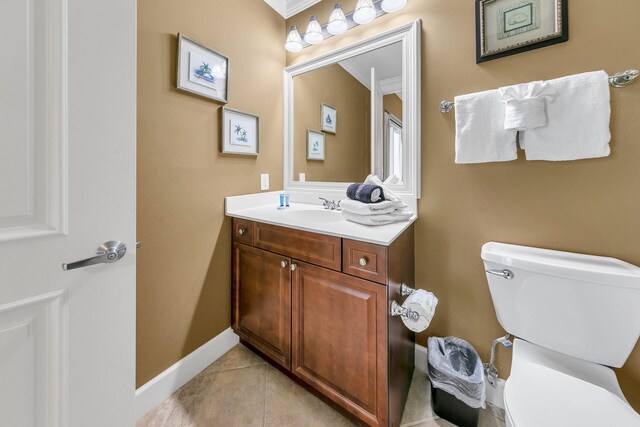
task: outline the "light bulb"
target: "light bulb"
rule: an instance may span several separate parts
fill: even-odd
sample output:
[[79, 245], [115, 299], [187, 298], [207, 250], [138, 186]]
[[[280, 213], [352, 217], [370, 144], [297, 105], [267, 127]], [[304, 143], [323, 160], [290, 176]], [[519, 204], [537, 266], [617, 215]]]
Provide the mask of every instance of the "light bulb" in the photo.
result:
[[381, 3], [381, 7], [384, 12], [391, 13], [396, 12], [402, 9], [407, 4], [407, 0], [383, 0]]
[[353, 19], [357, 24], [361, 25], [366, 24], [371, 22], [375, 19], [376, 15], [376, 11], [372, 0], [358, 0], [355, 10], [353, 14]]
[[300, 52], [303, 48], [302, 40], [296, 26], [292, 26], [285, 43], [285, 49], [290, 52]]
[[306, 32], [304, 36], [304, 40], [308, 43], [312, 45], [317, 44], [323, 41], [324, 37], [322, 33], [322, 28], [317, 19], [316, 16], [311, 16]]
[[348, 30], [348, 26], [347, 22], [346, 17], [339, 3], [337, 3], [334, 8], [330, 16], [329, 21], [327, 25], [327, 30], [330, 34], [335, 35], [340, 35]]

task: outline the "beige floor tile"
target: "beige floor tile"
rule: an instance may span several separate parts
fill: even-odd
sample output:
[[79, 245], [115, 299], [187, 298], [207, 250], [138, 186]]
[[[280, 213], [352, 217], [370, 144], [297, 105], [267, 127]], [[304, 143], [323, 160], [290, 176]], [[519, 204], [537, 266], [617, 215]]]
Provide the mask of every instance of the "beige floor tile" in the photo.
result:
[[203, 371], [204, 375], [211, 373], [243, 368], [254, 366], [266, 365], [267, 364], [263, 359], [241, 344], [238, 344], [230, 350]]
[[412, 427], [455, 427], [457, 426], [443, 419], [438, 418], [430, 420], [419, 422], [416, 424], [413, 423], [408, 426]]
[[407, 399], [401, 421], [401, 424], [407, 424], [423, 420], [427, 420], [435, 418], [435, 415], [431, 407], [431, 396], [429, 382], [427, 374], [416, 369], [413, 375], [411, 387]]
[[199, 375], [178, 391], [172, 411], [164, 423], [164, 427], [203, 427], [208, 426], [243, 427], [262, 426], [264, 418], [265, 390], [267, 366], [263, 365], [220, 372], [211, 372], [206, 375]]
[[172, 395], [147, 413], [136, 422], [136, 427], [162, 427], [166, 419], [170, 413], [173, 408], [174, 400], [175, 395]]
[[348, 426], [354, 426], [354, 424], [313, 395], [288, 378], [276, 369], [269, 365], [267, 377], [267, 388], [265, 422], [265, 427], [322, 427], [329, 426], [333, 427]]
[[489, 404], [488, 403], [486, 409], [482, 410], [480, 416], [479, 423], [479, 427], [505, 427], [505, 415], [504, 410]]

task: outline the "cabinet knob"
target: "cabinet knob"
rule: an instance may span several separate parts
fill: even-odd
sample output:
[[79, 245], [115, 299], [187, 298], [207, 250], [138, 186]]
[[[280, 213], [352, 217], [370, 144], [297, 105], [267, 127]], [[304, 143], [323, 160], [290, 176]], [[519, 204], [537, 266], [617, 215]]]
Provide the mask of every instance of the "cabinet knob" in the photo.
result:
[[280, 264], [282, 268], [285, 268], [287, 266], [288, 262], [284, 260], [280, 262]]
[[244, 235], [245, 234], [247, 230], [245, 228], [241, 228], [238, 230], [238, 234], [240, 235]]
[[295, 264], [291, 264], [290, 266], [290, 270], [293, 271], [295, 271], [297, 269], [297, 265]]
[[364, 267], [365, 266], [366, 266], [368, 262], [367, 258], [363, 257], [359, 259], [359, 264]]

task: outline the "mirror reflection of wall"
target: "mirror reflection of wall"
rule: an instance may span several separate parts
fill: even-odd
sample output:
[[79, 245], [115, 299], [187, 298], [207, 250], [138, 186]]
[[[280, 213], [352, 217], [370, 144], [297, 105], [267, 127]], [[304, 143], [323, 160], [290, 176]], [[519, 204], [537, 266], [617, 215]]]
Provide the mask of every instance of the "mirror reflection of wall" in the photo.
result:
[[[362, 182], [367, 175], [373, 172], [384, 178], [394, 174], [402, 180], [403, 141], [402, 130], [403, 105], [402, 94], [402, 44], [397, 42], [303, 74], [296, 75], [293, 79], [293, 147], [293, 180], [298, 182], [300, 173], [304, 173], [306, 181], [325, 182]], [[334, 134], [331, 130], [324, 130], [324, 160], [317, 155], [309, 156], [308, 131], [323, 131], [321, 112], [323, 103], [335, 108], [336, 129]], [[311, 132], [313, 136], [317, 139], [317, 133]]]
[[[306, 181], [320, 181], [353, 182], [360, 180], [367, 175], [370, 165], [369, 151], [370, 131], [370, 91], [337, 63], [294, 78], [294, 176], [296, 180], [300, 173], [306, 173]], [[335, 109], [335, 133], [324, 130], [324, 160], [308, 159], [308, 131], [323, 131], [321, 120], [327, 120], [321, 114], [323, 103]]]

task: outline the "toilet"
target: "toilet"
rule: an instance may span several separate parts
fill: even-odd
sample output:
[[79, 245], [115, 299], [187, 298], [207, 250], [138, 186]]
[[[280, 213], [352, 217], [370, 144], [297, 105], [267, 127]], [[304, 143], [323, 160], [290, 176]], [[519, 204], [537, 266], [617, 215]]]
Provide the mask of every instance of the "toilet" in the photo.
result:
[[498, 320], [504, 329], [515, 336], [511, 374], [507, 380], [504, 391], [505, 416], [507, 427], [567, 427], [640, 426], [640, 417], [627, 402], [621, 390], [612, 367], [620, 368], [626, 362], [640, 335], [640, 268], [617, 259], [571, 253], [499, 243], [490, 242], [483, 245], [481, 253], [492, 298]]

